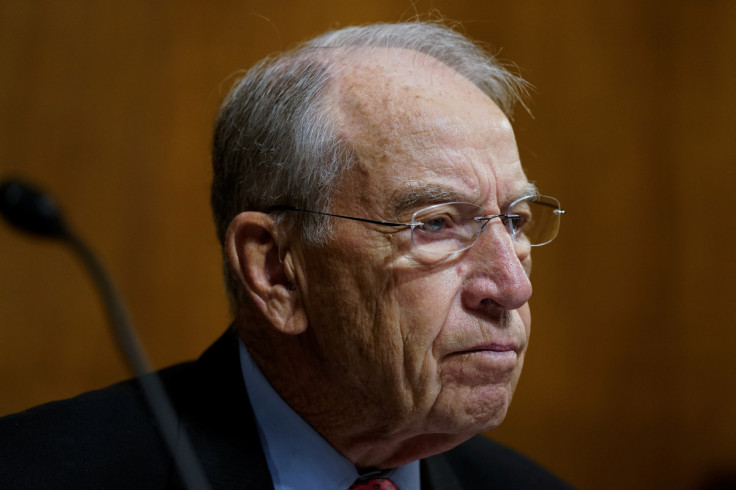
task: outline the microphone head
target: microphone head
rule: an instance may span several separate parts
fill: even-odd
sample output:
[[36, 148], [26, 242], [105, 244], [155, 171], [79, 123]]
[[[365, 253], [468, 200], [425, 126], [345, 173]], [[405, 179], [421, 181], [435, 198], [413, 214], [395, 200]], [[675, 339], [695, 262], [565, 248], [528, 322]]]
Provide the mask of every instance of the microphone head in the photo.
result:
[[59, 238], [67, 235], [67, 230], [57, 206], [51, 198], [32, 186], [20, 180], [10, 179], [0, 183], [0, 212], [11, 224], [24, 231], [46, 237]]

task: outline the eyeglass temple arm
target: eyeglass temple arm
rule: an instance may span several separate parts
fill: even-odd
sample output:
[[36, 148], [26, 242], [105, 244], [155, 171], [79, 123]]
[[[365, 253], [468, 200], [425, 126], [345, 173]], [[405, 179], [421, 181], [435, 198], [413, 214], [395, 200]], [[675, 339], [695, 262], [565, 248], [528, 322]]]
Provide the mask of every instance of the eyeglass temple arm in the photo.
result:
[[535, 204], [543, 205], [549, 207], [555, 208], [553, 212], [554, 214], [561, 215], [566, 213], [567, 212], [563, 209], [559, 208], [559, 204], [541, 201], [534, 201]]
[[417, 224], [400, 223], [390, 222], [360, 218], [311, 210], [302, 209], [295, 206], [276, 205], [271, 207], [266, 210], [266, 213], [270, 213], [276, 211], [295, 211], [334, 217], [375, 224], [395, 227], [402, 226], [414, 226]]

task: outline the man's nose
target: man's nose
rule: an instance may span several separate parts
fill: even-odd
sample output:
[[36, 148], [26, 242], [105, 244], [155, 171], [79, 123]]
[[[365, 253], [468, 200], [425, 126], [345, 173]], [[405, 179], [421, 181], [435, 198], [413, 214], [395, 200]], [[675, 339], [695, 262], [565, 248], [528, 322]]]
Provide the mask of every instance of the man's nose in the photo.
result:
[[465, 306], [471, 309], [488, 309], [489, 304], [504, 310], [513, 310], [519, 308], [528, 302], [532, 293], [532, 287], [527, 270], [525, 270], [524, 263], [530, 261], [530, 246], [516, 242], [500, 220], [492, 220], [487, 225], [466, 257], [470, 264], [471, 269], [468, 281], [463, 289], [462, 299]]

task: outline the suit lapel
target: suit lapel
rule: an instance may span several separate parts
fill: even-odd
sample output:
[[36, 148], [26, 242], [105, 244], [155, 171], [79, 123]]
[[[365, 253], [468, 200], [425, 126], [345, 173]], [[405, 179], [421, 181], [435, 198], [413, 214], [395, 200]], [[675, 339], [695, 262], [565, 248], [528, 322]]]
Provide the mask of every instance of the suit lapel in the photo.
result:
[[242, 377], [239, 359], [237, 335], [230, 329], [194, 363], [191, 375], [173, 377], [166, 385], [179, 412], [181, 424], [188, 431], [212, 488], [245, 488], [259, 490], [270, 490], [274, 488]]
[[442, 453], [422, 460], [420, 462], [421, 490], [460, 490], [463, 488], [447, 458]]

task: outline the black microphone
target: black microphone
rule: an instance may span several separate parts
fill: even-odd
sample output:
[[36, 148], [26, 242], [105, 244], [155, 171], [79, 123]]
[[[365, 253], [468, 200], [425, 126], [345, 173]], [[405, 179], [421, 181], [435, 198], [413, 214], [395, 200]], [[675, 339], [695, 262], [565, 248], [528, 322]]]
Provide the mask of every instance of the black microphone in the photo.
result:
[[177, 418], [158, 375], [152, 371], [151, 365], [131, 323], [124, 305], [111, 280], [92, 251], [66, 224], [55, 202], [41, 191], [20, 179], [10, 179], [0, 184], [0, 213], [17, 228], [36, 235], [60, 240], [71, 247], [89, 271], [101, 295], [112, 326], [117, 344], [130, 367], [138, 377], [145, 398], [158, 425], [162, 436], [175, 462], [184, 485], [189, 489], [210, 489], [209, 485], [189, 438], [183, 427], [178, 427]]
[[0, 185], [0, 211], [11, 224], [24, 231], [38, 235], [58, 238], [66, 236], [66, 226], [54, 201], [32, 186], [20, 180], [9, 180]]

